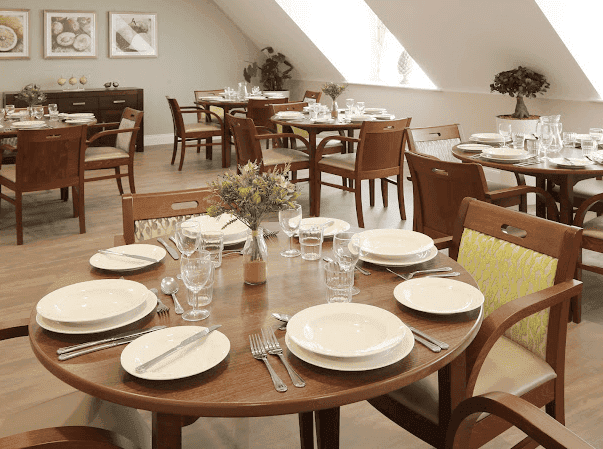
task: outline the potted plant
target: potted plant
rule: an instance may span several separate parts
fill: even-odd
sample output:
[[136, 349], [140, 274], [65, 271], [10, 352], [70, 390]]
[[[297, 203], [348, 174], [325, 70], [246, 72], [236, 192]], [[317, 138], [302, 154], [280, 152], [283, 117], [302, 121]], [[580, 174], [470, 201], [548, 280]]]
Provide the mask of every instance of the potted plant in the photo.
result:
[[272, 47], [266, 47], [261, 50], [267, 58], [261, 66], [256, 62], [251, 63], [244, 69], [243, 73], [245, 81], [250, 83], [252, 78], [260, 74], [260, 83], [262, 84], [264, 91], [284, 91], [284, 81], [291, 78], [290, 72], [293, 70], [293, 66], [281, 52], [276, 53]]
[[490, 86], [491, 92], [497, 92], [508, 95], [516, 98], [516, 105], [515, 112], [510, 115], [501, 115], [497, 117], [497, 130], [498, 124], [502, 121], [510, 121], [514, 133], [515, 132], [534, 133], [539, 119], [538, 115], [530, 115], [524, 101], [524, 97], [535, 98], [537, 94], [542, 94], [547, 91], [550, 85], [544, 76], [532, 70], [521, 66], [512, 70], [500, 72], [495, 76], [494, 81]]

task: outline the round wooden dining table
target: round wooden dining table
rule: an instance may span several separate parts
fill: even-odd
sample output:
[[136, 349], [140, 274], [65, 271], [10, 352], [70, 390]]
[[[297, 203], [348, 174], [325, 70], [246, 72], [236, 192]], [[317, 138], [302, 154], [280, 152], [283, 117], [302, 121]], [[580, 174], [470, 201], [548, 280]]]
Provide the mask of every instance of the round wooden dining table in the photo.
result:
[[[300, 360], [287, 349], [284, 332], [276, 330], [276, 335], [289, 362], [307, 383], [302, 389], [294, 386], [278, 357], [270, 357], [270, 363], [289, 389], [284, 394], [276, 391], [263, 363], [253, 358], [249, 346], [249, 335], [260, 333], [262, 328], [277, 327], [280, 323], [271, 316], [272, 311], [293, 314], [309, 307], [325, 303], [324, 262], [282, 257], [278, 252], [288, 244], [288, 237], [281, 232], [268, 240], [268, 279], [265, 284], [253, 286], [242, 283], [242, 257], [236, 254], [223, 257], [222, 266], [216, 270], [213, 301], [208, 307], [211, 313], [208, 319], [196, 323], [187, 322], [174, 312], [171, 298], [160, 293], [162, 301], [170, 306], [169, 314], [155, 313], [114, 333], [156, 325], [177, 326], [206, 326], [221, 324], [220, 331], [230, 340], [230, 350], [225, 359], [212, 369], [184, 379], [155, 381], [145, 380], [130, 375], [121, 367], [120, 358], [124, 345], [91, 353], [65, 361], [58, 361], [57, 348], [105, 337], [113, 333], [88, 335], [67, 335], [44, 330], [37, 324], [35, 307], [30, 317], [29, 334], [32, 348], [39, 361], [54, 375], [76, 389], [110, 402], [153, 412], [153, 448], [181, 448], [181, 427], [190, 424], [200, 417], [251, 417], [299, 413], [301, 447], [313, 447], [313, 421], [316, 425], [318, 447], [339, 447], [339, 407], [385, 394], [414, 382], [442, 369], [450, 376], [450, 383], [459, 385], [458, 391], [464, 391], [465, 373], [465, 350], [479, 330], [483, 315], [481, 307], [471, 312], [449, 315], [435, 315], [414, 311], [399, 304], [392, 292], [402, 280], [382, 267], [364, 262], [371, 275], [356, 274], [355, 282], [361, 293], [353, 297], [353, 303], [369, 304], [389, 311], [406, 323], [448, 343], [450, 348], [437, 353], [416, 342], [411, 352], [400, 361], [378, 369], [350, 372], [321, 368]], [[107, 272], [91, 267], [87, 259], [91, 255], [73, 260], [68, 271], [59, 276], [48, 292], [79, 282], [100, 279], [115, 279], [120, 276], [159, 289], [161, 278], [179, 273], [179, 263], [168, 256], [162, 261], [138, 272]], [[449, 266], [462, 274], [457, 279], [475, 286], [474, 280], [460, 265], [441, 252], [431, 260], [419, 265], [394, 269], [401, 273], [432, 267]], [[331, 241], [327, 239], [323, 245], [323, 255], [331, 255]], [[278, 229], [278, 223], [268, 223], [267, 229]], [[452, 401], [452, 409], [464, 398], [460, 397]], [[180, 303], [186, 303], [186, 295], [180, 294]]]
[[[558, 166], [546, 158], [539, 163], [528, 165], [516, 165], [512, 163], [502, 163], [493, 161], [480, 157], [476, 157], [476, 153], [465, 152], [456, 145], [452, 149], [452, 153], [455, 157], [464, 162], [475, 162], [488, 167], [536, 177], [536, 186], [547, 189], [547, 182], [559, 186], [560, 214], [560, 222], [572, 225], [573, 219], [573, 186], [579, 181], [603, 175], [603, 165], [593, 162], [585, 167], [567, 168]], [[552, 157], [582, 158], [582, 149], [570, 148], [566, 147], [559, 153]], [[544, 202], [537, 198], [537, 215], [542, 217], [546, 215]]]

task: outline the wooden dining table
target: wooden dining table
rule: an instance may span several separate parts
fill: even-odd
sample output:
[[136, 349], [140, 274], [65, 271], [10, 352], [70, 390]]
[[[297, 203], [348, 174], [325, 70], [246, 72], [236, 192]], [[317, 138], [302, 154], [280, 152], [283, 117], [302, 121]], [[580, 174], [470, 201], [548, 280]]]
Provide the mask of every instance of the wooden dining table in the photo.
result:
[[[196, 323], [187, 322], [174, 312], [170, 297], [160, 294], [163, 302], [170, 305], [170, 313], [158, 315], [154, 313], [118, 331], [163, 325], [170, 326], [206, 326], [221, 324], [220, 331], [230, 340], [230, 351], [226, 358], [211, 370], [184, 379], [164, 381], [143, 380], [126, 373], [119, 361], [123, 346], [103, 350], [60, 362], [55, 351], [61, 347], [107, 336], [115, 332], [91, 335], [66, 335], [45, 330], [38, 325], [34, 306], [29, 319], [29, 337], [34, 354], [48, 371], [69, 385], [91, 395], [117, 404], [152, 411], [153, 448], [180, 448], [182, 427], [201, 417], [248, 417], [299, 414], [302, 448], [313, 448], [313, 431], [315, 422], [318, 448], [339, 448], [339, 407], [373, 398], [406, 386], [439, 370], [452, 382], [453, 391], [464, 391], [465, 373], [465, 350], [478, 332], [483, 316], [482, 307], [470, 312], [451, 315], [432, 315], [407, 308], [396, 301], [392, 291], [402, 280], [381, 266], [364, 263], [371, 275], [357, 274], [354, 280], [361, 293], [353, 297], [353, 302], [375, 306], [389, 311], [406, 323], [448, 343], [450, 348], [437, 353], [416, 342], [411, 352], [401, 360], [386, 367], [366, 371], [350, 372], [321, 368], [300, 360], [287, 349], [282, 331], [275, 332], [289, 362], [307, 383], [303, 388], [295, 388], [278, 357], [270, 357], [271, 365], [289, 388], [284, 394], [276, 391], [263, 363], [253, 358], [249, 346], [249, 336], [267, 327], [276, 328], [280, 323], [270, 315], [274, 312], [294, 314], [309, 307], [325, 303], [324, 262], [282, 257], [278, 252], [288, 244], [288, 237], [281, 232], [268, 240], [268, 281], [264, 284], [254, 286], [243, 284], [242, 256], [236, 254], [223, 257], [222, 266], [216, 270], [213, 301], [208, 307], [211, 313], [208, 319]], [[32, 277], [34, 287], [24, 287], [27, 297], [21, 299], [33, 305], [45, 294], [74, 283], [100, 279], [115, 279], [120, 276], [159, 289], [161, 278], [179, 273], [179, 263], [167, 255], [163, 261], [136, 272], [114, 272], [95, 269], [89, 263], [89, 258], [99, 249], [122, 243], [122, 238], [84, 234], [61, 241], [33, 246], [31, 253], [12, 254], [7, 269], [0, 269], [0, 283], [6, 280], [11, 287], [10, 268], [22, 263], [21, 274], [23, 279]], [[449, 266], [462, 274], [455, 279], [476, 286], [475, 281], [461, 266], [444, 254], [438, 253], [435, 258], [422, 264], [395, 269], [401, 273], [433, 267]], [[328, 238], [323, 245], [323, 255], [330, 255], [332, 243]], [[453, 409], [463, 398], [461, 394], [449, 404]], [[264, 228], [278, 230], [278, 223], [266, 223]], [[38, 282], [42, 265], [46, 282]], [[184, 295], [180, 295], [180, 303], [186, 303]], [[158, 245], [154, 238], [146, 243]]]
[[[603, 176], [603, 165], [593, 162], [584, 167], [568, 168], [558, 166], [545, 157], [540, 163], [528, 165], [517, 165], [513, 163], [505, 163], [497, 162], [480, 157], [476, 157], [476, 153], [468, 152], [461, 149], [457, 145], [452, 148], [452, 154], [461, 161], [478, 163], [484, 166], [520, 174], [534, 176], [536, 180], [536, 186], [547, 189], [547, 182], [559, 186], [560, 222], [571, 225], [573, 221], [573, 186], [581, 180]], [[571, 148], [566, 147], [559, 153], [551, 157], [583, 158], [581, 149]], [[537, 216], [546, 217], [546, 207], [543, 201], [537, 198]]]

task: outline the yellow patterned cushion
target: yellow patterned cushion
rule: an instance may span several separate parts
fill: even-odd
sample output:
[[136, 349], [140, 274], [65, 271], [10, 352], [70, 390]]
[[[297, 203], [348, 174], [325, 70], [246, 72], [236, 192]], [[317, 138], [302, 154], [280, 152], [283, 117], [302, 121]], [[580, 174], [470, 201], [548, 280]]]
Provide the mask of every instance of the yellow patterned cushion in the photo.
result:
[[[485, 297], [484, 307], [485, 317], [502, 305], [517, 298], [542, 290], [553, 285], [557, 266], [557, 259], [466, 228], [463, 233], [459, 250], [458, 262], [472, 275]], [[546, 342], [549, 314], [549, 308], [528, 317], [512, 326], [504, 335], [543, 358], [546, 354]]]
[[142, 241], [161, 236], [174, 234], [176, 222], [177, 223], [202, 214], [195, 214], [189, 215], [162, 218], [148, 219], [135, 221], [134, 226], [134, 236], [136, 242]]

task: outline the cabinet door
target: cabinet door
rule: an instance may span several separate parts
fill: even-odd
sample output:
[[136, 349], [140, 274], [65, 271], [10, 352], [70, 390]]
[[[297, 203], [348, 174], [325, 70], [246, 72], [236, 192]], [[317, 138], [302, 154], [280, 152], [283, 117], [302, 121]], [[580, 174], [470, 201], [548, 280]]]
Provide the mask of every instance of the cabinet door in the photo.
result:
[[71, 113], [82, 113], [86, 112], [97, 113], [99, 105], [98, 104], [98, 97], [73, 97], [71, 98], [62, 98], [58, 100], [58, 107], [60, 112]]

